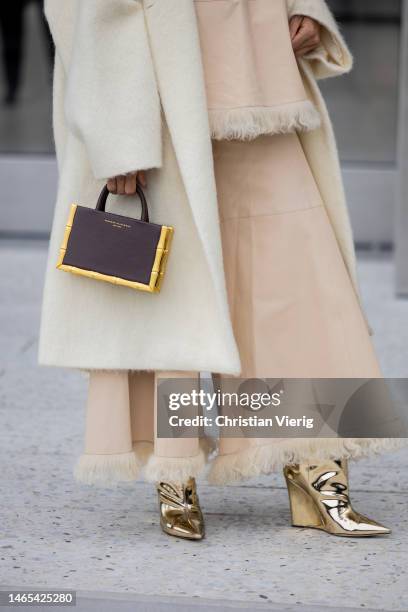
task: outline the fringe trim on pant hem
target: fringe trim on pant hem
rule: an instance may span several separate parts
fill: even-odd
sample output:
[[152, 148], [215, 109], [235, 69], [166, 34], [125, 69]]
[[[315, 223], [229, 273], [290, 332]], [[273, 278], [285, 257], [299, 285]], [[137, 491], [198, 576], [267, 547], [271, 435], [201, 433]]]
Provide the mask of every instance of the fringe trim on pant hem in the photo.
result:
[[210, 460], [214, 456], [218, 450], [218, 439], [213, 437], [204, 436], [199, 439], [199, 445], [205, 456], [206, 461]]
[[188, 457], [164, 457], [153, 455], [149, 458], [144, 471], [145, 480], [149, 482], [165, 481], [172, 482], [186, 482], [189, 477], [197, 477], [204, 470], [206, 463], [205, 454], [201, 448], [200, 451], [196, 456]]
[[103, 487], [111, 487], [116, 485], [121, 482], [135, 481], [138, 478], [140, 466], [135, 453], [132, 451], [127, 453], [115, 454], [83, 454], [79, 459], [74, 471], [74, 476], [77, 481], [85, 484]]
[[248, 448], [241, 452], [225, 455], [219, 455], [214, 461], [208, 475], [208, 481], [213, 484], [223, 485], [241, 481], [264, 474], [268, 474], [281, 469], [286, 465], [306, 462], [313, 458], [313, 461], [319, 461], [345, 459], [358, 459], [388, 451], [397, 450], [405, 445], [404, 440], [395, 438], [389, 439], [350, 439], [324, 438], [312, 440], [296, 440], [275, 441], [271, 440], [269, 444], [264, 444]]
[[149, 441], [138, 441], [133, 443], [133, 451], [135, 454], [140, 465], [142, 466], [146, 465], [147, 462], [154, 451], [154, 444]]
[[[133, 443], [133, 451], [135, 454], [140, 465], [145, 466], [151, 456], [154, 452], [154, 446], [153, 442], [147, 441], [138, 441]], [[210, 456], [214, 454], [217, 449], [217, 442], [215, 438], [204, 437], [199, 440], [200, 447], [204, 454], [206, 462]]]
[[252, 140], [263, 134], [280, 134], [298, 131], [311, 131], [321, 126], [321, 117], [310, 100], [303, 101], [272, 107], [247, 107], [235, 109], [210, 109], [209, 115], [212, 138], [216, 140]]

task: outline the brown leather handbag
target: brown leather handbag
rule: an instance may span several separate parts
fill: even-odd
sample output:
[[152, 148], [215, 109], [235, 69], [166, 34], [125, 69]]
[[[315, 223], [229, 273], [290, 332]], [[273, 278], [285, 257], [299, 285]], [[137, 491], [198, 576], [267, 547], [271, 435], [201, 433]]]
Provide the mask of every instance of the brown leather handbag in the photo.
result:
[[174, 228], [149, 222], [148, 206], [142, 188], [137, 184], [137, 193], [140, 199], [142, 212], [140, 220], [104, 211], [109, 193], [106, 185], [100, 195], [95, 209], [72, 204], [60, 252], [57, 268], [69, 272], [94, 279], [153, 293], [159, 292], [162, 284], [174, 229]]

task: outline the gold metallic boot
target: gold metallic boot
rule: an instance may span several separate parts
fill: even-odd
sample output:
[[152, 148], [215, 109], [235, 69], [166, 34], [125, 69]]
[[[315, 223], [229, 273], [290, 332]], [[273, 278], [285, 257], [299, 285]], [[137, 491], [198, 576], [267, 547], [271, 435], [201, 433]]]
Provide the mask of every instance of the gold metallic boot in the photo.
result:
[[159, 501], [160, 519], [160, 524], [163, 531], [167, 534], [188, 539], [199, 540], [203, 538], [205, 534], [204, 521], [196, 489], [196, 483], [194, 478], [190, 478], [187, 483], [163, 482], [157, 483], [157, 488]]
[[284, 474], [288, 489], [293, 526], [318, 528], [334, 535], [356, 537], [386, 535], [390, 533], [389, 529], [353, 510], [349, 497], [348, 488], [347, 461], [329, 461], [322, 464], [309, 464], [289, 465], [284, 468]]

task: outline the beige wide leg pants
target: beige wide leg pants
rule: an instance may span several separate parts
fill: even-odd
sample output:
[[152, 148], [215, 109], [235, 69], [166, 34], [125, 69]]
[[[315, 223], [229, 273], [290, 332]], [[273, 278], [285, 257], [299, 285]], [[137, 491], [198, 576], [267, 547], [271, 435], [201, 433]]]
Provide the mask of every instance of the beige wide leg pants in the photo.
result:
[[76, 467], [75, 474], [77, 479], [88, 484], [107, 485], [122, 481], [134, 480], [138, 477], [140, 469], [148, 464], [148, 480], [155, 481], [161, 479], [186, 481], [189, 476], [199, 474], [205, 466], [205, 457], [198, 438], [184, 438], [178, 439], [158, 438], [156, 434], [156, 395], [157, 385], [160, 377], [198, 379], [197, 372], [144, 372], [112, 371], [112, 372], [90, 372], [86, 416], [85, 449]]
[[[379, 378], [381, 374], [368, 331], [316, 184], [296, 134], [259, 137], [252, 142], [220, 141], [213, 144], [226, 280], [231, 317], [242, 363], [242, 377], [275, 378]], [[91, 483], [134, 479], [143, 463], [147, 480], [185, 480], [189, 475], [196, 476], [205, 466], [205, 451], [196, 439], [164, 440], [155, 438], [155, 393], [157, 376], [193, 378], [197, 373], [95, 372], [90, 374], [85, 449], [76, 470], [77, 479]], [[255, 439], [239, 437], [220, 439], [219, 454], [211, 466], [210, 478], [213, 482], [224, 483], [268, 472], [286, 463], [305, 460], [310, 456], [323, 458], [357, 457], [379, 449], [382, 443], [377, 440], [303, 439]]]

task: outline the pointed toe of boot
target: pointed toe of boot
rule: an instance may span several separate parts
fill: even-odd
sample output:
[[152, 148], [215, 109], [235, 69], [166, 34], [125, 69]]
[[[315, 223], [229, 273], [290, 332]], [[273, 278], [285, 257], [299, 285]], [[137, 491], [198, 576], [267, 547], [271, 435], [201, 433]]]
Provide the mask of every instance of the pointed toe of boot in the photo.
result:
[[356, 512], [354, 513], [357, 515], [353, 522], [354, 529], [355, 535], [367, 536], [388, 535], [391, 533], [391, 530], [385, 526]]

